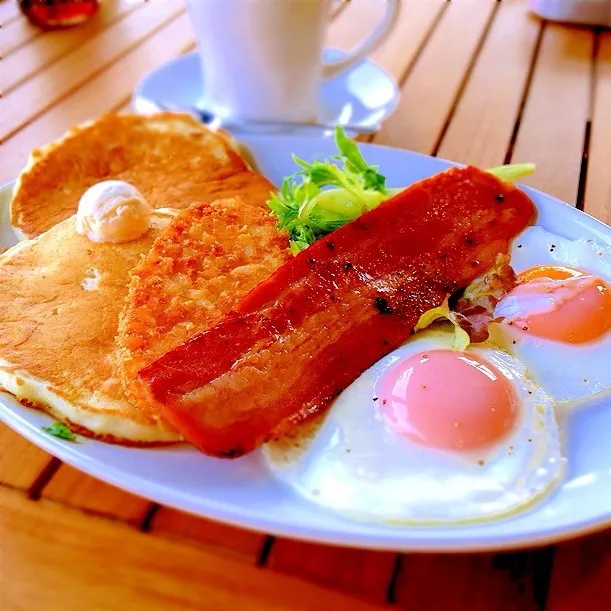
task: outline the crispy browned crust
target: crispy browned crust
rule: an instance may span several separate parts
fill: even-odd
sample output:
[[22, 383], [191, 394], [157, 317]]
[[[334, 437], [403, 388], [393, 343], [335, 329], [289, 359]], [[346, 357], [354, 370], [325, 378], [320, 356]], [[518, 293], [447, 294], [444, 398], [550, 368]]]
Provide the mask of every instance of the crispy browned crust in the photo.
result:
[[189, 115], [172, 113], [159, 113], [154, 115], [116, 114], [105, 115], [93, 122], [73, 128], [61, 139], [33, 152], [28, 165], [19, 177], [11, 206], [11, 223], [28, 238], [38, 235], [76, 212], [80, 197], [88, 187], [102, 180], [111, 179], [125, 180], [138, 188], [154, 208], [187, 208], [191, 203], [217, 197], [223, 190], [220, 181], [249, 171], [247, 165], [236, 151], [231, 141], [226, 135], [212, 132]]
[[152, 403], [139, 382], [138, 371], [197, 332], [207, 328], [232, 308], [236, 302], [259, 283], [267, 278], [290, 257], [287, 236], [279, 233], [270, 215], [259, 207], [247, 204], [241, 199], [235, 198], [194, 205], [177, 216], [132, 271], [128, 297], [119, 319], [119, 332], [116, 339], [121, 357], [120, 374], [124, 389], [131, 401], [139, 406], [152, 421], [161, 417], [158, 406]]

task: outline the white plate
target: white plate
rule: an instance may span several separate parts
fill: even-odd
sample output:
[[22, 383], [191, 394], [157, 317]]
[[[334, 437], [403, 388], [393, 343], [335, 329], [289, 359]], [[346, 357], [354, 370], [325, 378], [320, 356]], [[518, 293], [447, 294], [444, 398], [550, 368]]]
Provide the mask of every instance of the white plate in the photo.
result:
[[[580, 408], [563, 425], [569, 468], [565, 482], [535, 507], [509, 519], [473, 525], [433, 527], [400, 527], [352, 522], [306, 503], [271, 477], [257, 452], [234, 461], [209, 458], [188, 447], [161, 449], [136, 449], [107, 445], [93, 440], [73, 445], [46, 435], [40, 428], [51, 420], [42, 413], [22, 407], [10, 395], [1, 395], [0, 418], [32, 442], [78, 469], [131, 492], [194, 514], [269, 533], [321, 542], [390, 550], [455, 551], [502, 549], [540, 544], [601, 528], [611, 523], [611, 454], [607, 435], [611, 428], [611, 398]], [[335, 147], [330, 140], [286, 136], [271, 138], [251, 136], [243, 139], [258, 161], [260, 170], [278, 185], [284, 176], [293, 172], [292, 152], [308, 160], [319, 154], [332, 155]], [[611, 246], [611, 228], [551, 197], [527, 188], [539, 211], [539, 224], [551, 231], [572, 239], [585, 236]], [[379, 164], [391, 187], [402, 186], [446, 168], [448, 162], [404, 151], [364, 144], [362, 148], [368, 163]], [[0, 234], [7, 244], [16, 241], [3, 216]], [[10, 187], [0, 192], [0, 203], [5, 215], [10, 195]]]
[[[330, 124], [353, 125], [358, 132], [358, 128], [378, 128], [383, 120], [392, 113], [398, 102], [399, 92], [396, 84], [392, 77], [376, 64], [368, 60], [363, 60], [350, 69], [323, 83], [320, 92], [320, 110], [317, 119], [319, 123]], [[193, 52], [172, 60], [154, 69], [145, 76], [135, 89], [133, 97], [133, 106], [137, 112], [148, 113], [161, 109], [158, 105], [175, 110], [179, 108], [203, 108], [201, 103], [203, 86], [198, 54]], [[329, 48], [324, 51], [324, 61], [336, 61], [346, 55], [343, 51]], [[304, 135], [320, 133], [315, 130], [301, 128]], [[297, 132], [300, 128], [294, 128], [292, 132]]]

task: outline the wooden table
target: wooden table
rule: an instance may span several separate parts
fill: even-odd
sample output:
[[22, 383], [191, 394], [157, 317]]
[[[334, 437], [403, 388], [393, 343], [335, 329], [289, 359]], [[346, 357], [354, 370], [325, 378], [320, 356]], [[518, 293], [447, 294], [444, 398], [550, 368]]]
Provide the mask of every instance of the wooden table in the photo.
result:
[[[333, 548], [286, 540], [231, 528], [161, 507], [99, 482], [59, 462], [3, 426], [0, 430], [0, 609], [59, 611], [216, 609], [378, 609], [389, 603], [411, 611], [570, 611], [611, 609], [611, 535], [607, 533], [545, 549], [495, 555], [405, 555]], [[402, 90], [400, 106], [372, 141], [487, 167], [511, 161], [535, 161], [538, 171], [528, 182], [611, 223], [611, 33], [544, 23], [528, 14], [526, 0], [406, 0], [396, 32], [372, 57], [398, 81]], [[0, 140], [0, 184], [16, 178], [31, 149], [60, 136], [69, 126], [108, 111], [127, 109], [133, 87], [148, 70], [194, 47], [192, 30], [182, 0], [104, 0], [97, 18], [82, 28], [43, 34], [18, 14], [16, 0], [0, 1]], [[328, 35], [330, 45], [349, 49], [382, 13], [380, 0], [355, 0], [339, 5]]]

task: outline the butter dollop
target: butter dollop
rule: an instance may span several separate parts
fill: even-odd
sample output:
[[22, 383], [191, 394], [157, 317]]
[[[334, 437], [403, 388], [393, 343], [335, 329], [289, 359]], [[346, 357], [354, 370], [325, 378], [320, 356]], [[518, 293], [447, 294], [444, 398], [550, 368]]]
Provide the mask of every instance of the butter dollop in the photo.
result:
[[136, 240], [148, 231], [151, 212], [151, 207], [139, 191], [132, 185], [126, 182], [118, 180], [108, 180], [94, 184], [83, 194], [79, 202], [76, 221], [76, 232], [87, 237], [94, 242], [118, 243]]

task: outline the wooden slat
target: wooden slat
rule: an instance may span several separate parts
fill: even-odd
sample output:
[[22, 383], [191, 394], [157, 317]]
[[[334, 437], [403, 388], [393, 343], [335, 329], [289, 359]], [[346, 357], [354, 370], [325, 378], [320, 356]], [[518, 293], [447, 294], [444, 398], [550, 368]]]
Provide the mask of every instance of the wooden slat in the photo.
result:
[[528, 0], [503, 0], [447, 130], [437, 154], [441, 157], [475, 165], [484, 168], [502, 164], [507, 153], [530, 70], [541, 26], [540, 21], [528, 15]]
[[271, 569], [299, 576], [323, 585], [355, 594], [360, 597], [382, 602], [386, 600], [389, 585], [392, 578], [397, 556], [393, 553], [389, 553], [333, 547], [283, 539], [277, 539], [272, 548], [268, 565]]
[[76, 611], [89, 610], [120, 611], [134, 609], [185, 611], [194, 609], [216, 611], [240, 609], [274, 611], [278, 610], [311, 611], [371, 610], [385, 608], [289, 577], [262, 570], [200, 548], [140, 533], [121, 524], [90, 516], [46, 501], [30, 502], [17, 492], [0, 489], [0, 540], [2, 544], [2, 611], [17, 611], [35, 608], [47, 611]]
[[444, 10], [447, 3], [443, 0], [429, 0], [425, 3], [418, 0], [403, 0], [400, 16], [395, 28], [387, 40], [372, 54], [371, 59], [387, 71], [396, 80], [400, 82], [415, 60], [421, 48], [427, 41], [438, 19]]
[[546, 611], [607, 611], [611, 598], [611, 530], [603, 533], [558, 546]]
[[0, 484], [28, 490], [35, 481], [37, 477], [49, 462], [50, 456], [13, 431], [1, 422], [0, 425]]
[[536, 173], [524, 181], [552, 194], [569, 203], [575, 203], [579, 179], [586, 122], [588, 118], [591, 80], [590, 81], [594, 35], [590, 29], [570, 28], [550, 23], [546, 25], [534, 74], [511, 161], [528, 161], [537, 163]]
[[118, 518], [136, 525], [140, 525], [148, 512], [150, 506], [150, 502], [92, 478], [78, 471], [67, 465], [63, 464], [42, 491], [42, 497], [91, 512]]
[[131, 14], [50, 66], [43, 72], [33, 77], [6, 95], [3, 100], [3, 111], [0, 117], [0, 138], [6, 138], [94, 75], [132, 49], [158, 29], [184, 11], [183, 0], [158, 0], [148, 3], [137, 12]]
[[497, 3], [492, 0], [462, 0], [448, 4], [436, 28], [410, 73], [402, 89], [400, 106], [386, 122], [374, 142], [428, 153], [432, 151], [442, 131], [444, 123], [453, 105], [459, 89]]
[[327, 45], [341, 48], [345, 50], [349, 50], [364, 38], [371, 30], [374, 26], [376, 22], [382, 18], [384, 9], [384, 0], [351, 0], [347, 7], [345, 7], [331, 25], [327, 33]]
[[[415, 58], [420, 47], [426, 39], [437, 18], [446, 4], [446, 0], [429, 0], [424, 3], [419, 0], [404, 0], [399, 18], [395, 28], [389, 37], [372, 54], [371, 59], [387, 71], [394, 78], [399, 80]], [[335, 21], [329, 29], [327, 41], [330, 46], [348, 50], [358, 43], [371, 28], [373, 23], [381, 18], [384, 6], [383, 0], [353, 0], [348, 7]]]
[[[6, 25], [2, 25], [0, 29], [0, 57], [5, 58], [29, 42], [43, 34], [42, 30], [32, 25], [24, 16], [20, 16]], [[16, 0], [13, 1], [16, 5]]]
[[82, 122], [109, 111], [126, 103], [137, 83], [145, 73], [161, 63], [180, 53], [193, 43], [192, 27], [187, 15], [183, 14], [126, 55], [121, 60], [99, 74], [78, 90], [61, 101], [10, 139], [11, 155], [0, 155], [0, 184], [15, 178], [27, 161], [30, 151], [59, 137], [72, 125]]
[[19, 17], [20, 13], [18, 5], [15, 0], [0, 0], [0, 27], [3, 27], [13, 20]]
[[252, 564], [257, 561], [265, 539], [264, 535], [199, 518], [162, 506], [151, 521], [150, 531], [152, 535], [161, 535], [179, 538], [197, 544], [213, 548], [217, 551], [234, 555]]
[[586, 190], [584, 204], [584, 210], [611, 225], [611, 115], [610, 111], [611, 107], [611, 33], [605, 33], [600, 35], [600, 45], [596, 63], [595, 81], [595, 92], [593, 108], [592, 127]]
[[398, 577], [396, 593], [396, 600], [399, 607], [411, 611], [516, 611], [539, 611], [540, 607], [535, 599], [532, 575], [531, 557], [526, 554], [511, 554], [502, 556], [478, 555], [473, 554], [468, 556], [413, 555], [405, 556]]
[[132, 11], [144, 5], [144, 0], [106, 0], [101, 5], [98, 13], [93, 20], [81, 26], [67, 30], [50, 31], [39, 37], [2, 60], [3, 75], [0, 84], [3, 95], [62, 56], [78, 47], [103, 31], [110, 25]]

